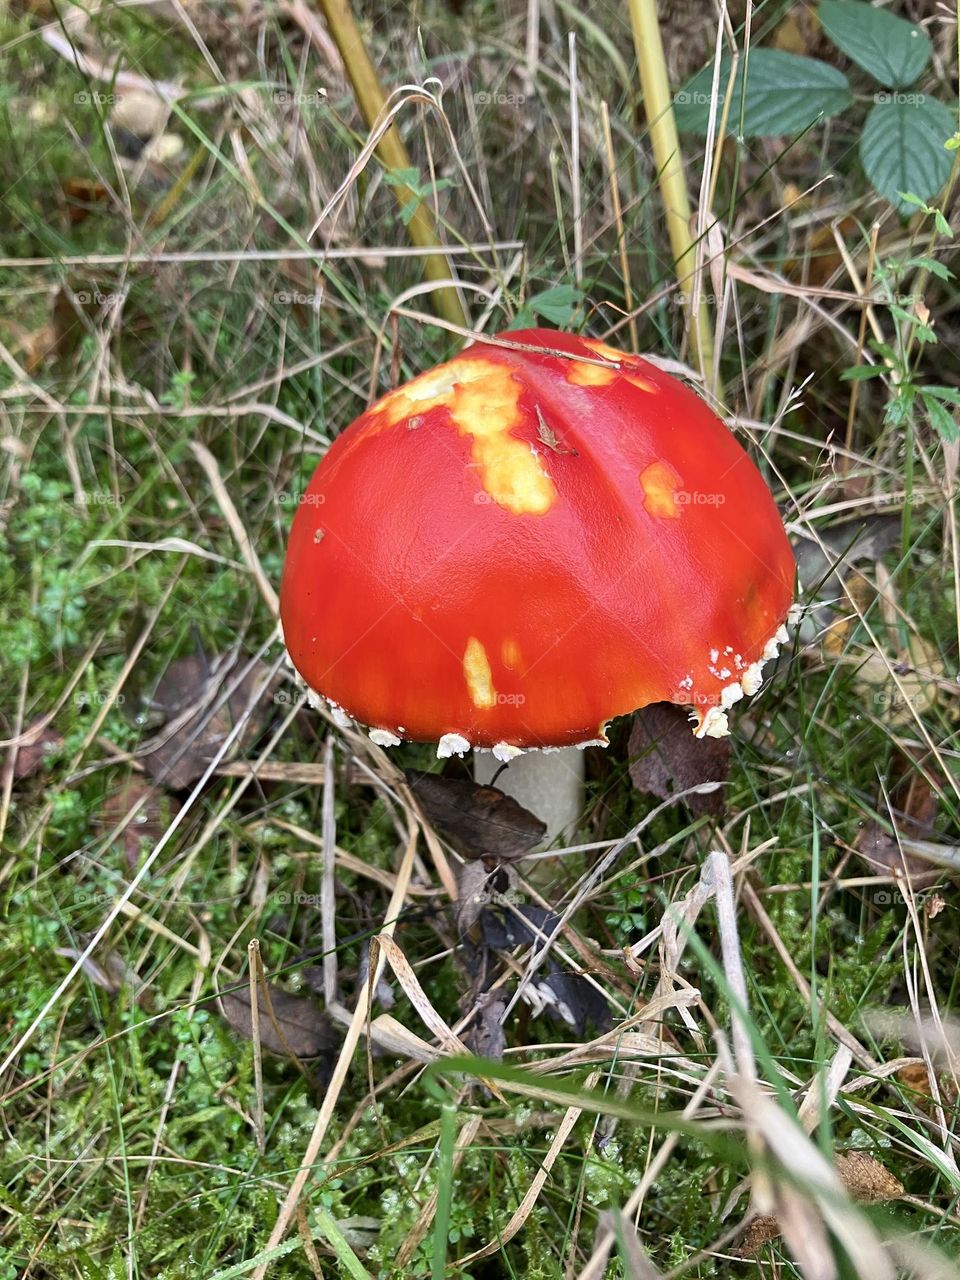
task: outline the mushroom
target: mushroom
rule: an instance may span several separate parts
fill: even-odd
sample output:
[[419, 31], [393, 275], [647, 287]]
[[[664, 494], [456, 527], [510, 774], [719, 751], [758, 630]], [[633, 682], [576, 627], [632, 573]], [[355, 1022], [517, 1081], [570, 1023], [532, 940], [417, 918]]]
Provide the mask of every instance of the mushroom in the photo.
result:
[[[371, 738], [384, 747], [406, 741], [437, 741], [439, 757], [480, 750], [479, 779], [506, 763], [503, 785], [547, 822], [551, 837], [580, 816], [583, 746], [605, 744], [609, 720], [660, 700], [686, 705], [697, 737], [725, 735], [731, 706], [760, 688], [763, 663], [776, 656], [793, 596], [794, 562], [777, 508], [758, 470], [727, 428], [692, 390], [651, 363], [590, 338], [530, 329], [485, 340], [382, 397], [334, 440], [300, 503], [290, 535], [281, 588], [281, 618], [289, 656], [309, 687], [370, 729]], [[525, 771], [533, 780], [533, 796], [523, 786]]]

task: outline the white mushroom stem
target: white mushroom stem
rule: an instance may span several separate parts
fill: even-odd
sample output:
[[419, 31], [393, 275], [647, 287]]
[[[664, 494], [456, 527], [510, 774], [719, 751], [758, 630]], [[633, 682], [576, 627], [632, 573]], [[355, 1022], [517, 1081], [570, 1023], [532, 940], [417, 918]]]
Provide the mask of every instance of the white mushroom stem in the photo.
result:
[[577, 746], [553, 750], [527, 750], [511, 759], [506, 765], [489, 750], [474, 750], [474, 780], [482, 784], [490, 783], [498, 770], [503, 769], [495, 785], [546, 823], [547, 829], [543, 847], [549, 846], [559, 838], [571, 838], [582, 816], [584, 800], [584, 751]]

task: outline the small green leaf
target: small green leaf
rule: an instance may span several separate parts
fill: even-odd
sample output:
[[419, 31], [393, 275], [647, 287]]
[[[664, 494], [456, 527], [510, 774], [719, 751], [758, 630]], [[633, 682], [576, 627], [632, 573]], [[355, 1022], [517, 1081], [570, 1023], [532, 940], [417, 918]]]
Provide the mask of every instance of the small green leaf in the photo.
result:
[[920, 75], [931, 57], [931, 41], [922, 29], [885, 9], [877, 8], [860, 0], [822, 0], [819, 9], [820, 22], [825, 33], [850, 59], [886, 86], [897, 87], [912, 84]]
[[942, 142], [953, 130], [953, 114], [943, 103], [926, 95], [910, 95], [920, 100], [910, 103], [891, 100], [876, 104], [867, 117], [860, 140], [860, 155], [866, 174], [875, 189], [901, 212], [940, 192], [949, 176], [952, 161]]
[[408, 226], [412, 220], [421, 202], [421, 197], [419, 193], [416, 193], [402, 205], [399, 211], [400, 218], [404, 226]]
[[528, 297], [520, 310], [511, 328], [521, 328], [529, 326], [537, 317], [559, 328], [568, 327], [583, 297], [580, 291], [569, 285], [559, 285], [547, 289]]
[[944, 264], [926, 255], [918, 255], [907, 260], [903, 266], [910, 268], [922, 268], [942, 281], [947, 282], [954, 277], [954, 273], [947, 268]]
[[905, 383], [899, 387], [898, 394], [887, 405], [884, 416], [885, 423], [895, 428], [902, 428], [906, 426], [913, 414], [915, 395], [915, 386]]
[[[850, 104], [852, 98], [848, 82], [843, 73], [823, 62], [778, 50], [759, 48], [740, 60], [737, 71], [728, 118], [728, 131], [746, 138], [800, 133], [821, 119], [837, 114]], [[711, 91], [713, 71], [712, 64], [694, 76], [675, 96], [674, 103], [677, 126], [683, 131], [706, 135], [713, 108]], [[720, 69], [716, 115], [719, 122], [730, 71], [730, 60], [725, 57]], [[741, 130], [741, 94], [743, 105], [743, 121]], [[746, 64], [746, 86], [744, 92], [744, 68]]]
[[387, 184], [396, 187], [406, 187], [412, 190], [419, 190], [420, 182], [420, 169], [415, 167], [387, 171], [384, 176]]
[[841, 381], [862, 381], [881, 376], [887, 372], [886, 367], [877, 365], [862, 365], [845, 369], [841, 374]]
[[948, 238], [953, 239], [953, 231], [940, 209], [933, 207], [913, 193], [908, 191], [902, 191], [898, 194], [906, 204], [919, 208], [926, 214], [933, 217], [937, 232]]
[[891, 345], [880, 341], [874, 341], [871, 345], [876, 354], [877, 354], [892, 366], [897, 363], [897, 353]]
[[960, 390], [946, 386], [934, 385], [923, 388], [925, 396], [930, 396], [955, 406], [960, 407]]
[[925, 389], [921, 391], [922, 399], [931, 423], [945, 442], [954, 443], [960, 440], [960, 429], [955, 418], [940, 401], [933, 395], [929, 389]]

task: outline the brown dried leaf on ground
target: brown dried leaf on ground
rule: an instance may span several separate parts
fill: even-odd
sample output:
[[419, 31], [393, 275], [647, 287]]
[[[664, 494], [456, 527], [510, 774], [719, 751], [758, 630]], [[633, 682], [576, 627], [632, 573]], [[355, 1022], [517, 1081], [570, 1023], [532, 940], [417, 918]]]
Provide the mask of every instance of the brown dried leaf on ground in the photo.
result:
[[480, 785], [468, 780], [452, 778], [407, 769], [405, 773], [406, 780], [428, 819], [439, 835], [465, 856], [477, 858], [508, 859], [523, 854], [541, 842], [546, 832], [545, 823], [496, 787]]
[[[112, 994], [118, 992], [124, 987], [130, 987], [135, 993], [139, 993], [142, 983], [133, 969], [129, 967], [118, 953], [110, 951], [95, 951], [84, 959], [82, 966], [83, 973], [98, 987]], [[55, 955], [75, 961], [80, 958], [92, 935], [82, 934], [77, 937], [77, 946], [56, 948]]]
[[[906, 1066], [897, 1071], [896, 1078], [910, 1094], [913, 1101], [926, 1113], [931, 1115], [935, 1113], [934, 1099], [928, 1070], [925, 1062], [918, 1062]], [[942, 1103], [954, 1107], [957, 1101], [957, 1084], [953, 1074], [948, 1068], [936, 1072], [936, 1081]]]
[[455, 905], [456, 923], [461, 936], [468, 934], [486, 907], [498, 900], [498, 896], [511, 890], [516, 882], [507, 867], [500, 867], [490, 870], [480, 861], [468, 861], [457, 869], [457, 882], [458, 896]]
[[133, 778], [107, 795], [96, 821], [97, 828], [105, 834], [119, 828], [115, 840], [122, 844], [127, 869], [132, 874], [138, 869], [143, 841], [156, 842], [162, 835], [170, 821], [179, 810], [179, 803], [162, 790], [139, 778]]
[[100, 205], [106, 202], [109, 194], [107, 188], [95, 179], [83, 176], [64, 178], [61, 183], [61, 189], [65, 204], [68, 222], [72, 226], [84, 221]]
[[861, 1203], [878, 1203], [898, 1198], [904, 1194], [904, 1185], [873, 1156], [861, 1151], [851, 1151], [835, 1155], [835, 1166], [842, 1183], [853, 1199]]
[[[840, 523], [819, 533], [816, 537], [797, 532], [791, 539], [806, 608], [799, 632], [802, 644], [821, 643], [826, 631], [839, 619], [851, 615], [851, 608], [844, 586], [845, 581], [854, 592], [860, 588], [853, 585], [864, 580], [852, 572], [857, 565], [876, 561], [897, 545], [901, 534], [900, 516], [887, 514], [870, 516]], [[838, 636], [835, 632], [831, 643], [835, 643]]]
[[507, 1006], [507, 997], [499, 990], [488, 995], [483, 1001], [478, 1011], [475, 1023], [465, 1038], [472, 1051], [479, 1057], [495, 1061], [501, 1061], [507, 1044], [503, 1019]]
[[[858, 1151], [836, 1153], [834, 1163], [840, 1180], [852, 1199], [859, 1203], [874, 1204], [896, 1199], [904, 1194], [904, 1185], [870, 1154]], [[755, 1254], [766, 1244], [779, 1237], [781, 1229], [778, 1219], [770, 1215], [756, 1215], [747, 1219], [742, 1228], [742, 1232], [731, 1252], [734, 1257], [745, 1257]]]
[[[635, 712], [629, 740], [629, 773], [637, 791], [648, 792], [666, 800], [678, 792], [705, 782], [725, 782], [728, 776], [731, 750], [728, 739], [706, 738], [698, 739], [694, 736], [687, 711], [668, 703], [656, 703]], [[723, 792], [718, 788], [714, 793], [689, 795], [684, 802], [695, 816], [721, 813], [724, 805]]]
[[883, 875], [908, 876], [913, 889], [923, 889], [935, 883], [943, 874], [943, 868], [901, 846], [902, 841], [932, 841], [941, 836], [935, 825], [940, 803], [929, 778], [937, 776], [937, 767], [932, 757], [916, 751], [911, 754], [901, 754], [896, 768], [898, 777], [890, 792], [890, 804], [900, 839], [890, 834], [879, 823], [869, 822], [863, 827], [854, 844], [856, 851], [871, 870]]
[[[269, 1013], [262, 989], [258, 984], [259, 1035], [262, 1047], [280, 1056], [293, 1055], [299, 1059], [309, 1059], [323, 1055], [339, 1044], [341, 1039], [330, 1020], [312, 1000], [290, 994], [274, 984], [267, 984], [274, 1017]], [[224, 1017], [233, 1030], [248, 1040], [252, 1039], [251, 1002], [249, 990], [245, 987], [221, 993], [219, 1003]]]
[[940, 685], [944, 678], [943, 662], [932, 646], [918, 636], [911, 636], [905, 649], [901, 650], [897, 658], [888, 660], [875, 650], [862, 661], [856, 657], [857, 667], [854, 678], [869, 710], [884, 722], [899, 725], [915, 725], [916, 718], [932, 710], [940, 697]]
[[885, 877], [892, 875], [907, 878], [914, 889], [919, 890], [928, 887], [937, 881], [943, 873], [941, 868], [902, 849], [897, 839], [886, 832], [879, 824], [871, 822], [865, 825], [859, 834], [855, 843], [856, 851], [871, 870]]
[[46, 756], [62, 747], [64, 738], [45, 722], [45, 718], [41, 717], [30, 723], [24, 731], [17, 752], [13, 775], [15, 781], [21, 781], [32, 776], [42, 768]]
[[771, 1215], [755, 1215], [747, 1220], [742, 1229], [742, 1233], [737, 1242], [730, 1252], [735, 1257], [745, 1257], [756, 1253], [766, 1244], [780, 1236], [780, 1226], [777, 1218]]
[[75, 288], [59, 287], [50, 299], [47, 321], [36, 330], [25, 332], [8, 319], [6, 327], [18, 334], [14, 349], [29, 374], [34, 374], [48, 361], [64, 362], [70, 360], [79, 350], [84, 334], [91, 325], [85, 317], [93, 317], [99, 309], [95, 299], [101, 293], [97, 283], [77, 283]]
[[[199, 654], [172, 661], [157, 685], [149, 709], [160, 714], [165, 722], [141, 757], [144, 769], [154, 781], [175, 790], [187, 788], [198, 779], [246, 709], [251, 697], [269, 672], [266, 665], [258, 662], [248, 671], [226, 701], [220, 702], [224, 688], [236, 681], [248, 660], [233, 654], [211, 657]], [[270, 689], [266, 689], [253, 710], [235, 747], [238, 751], [257, 736], [274, 710]]]

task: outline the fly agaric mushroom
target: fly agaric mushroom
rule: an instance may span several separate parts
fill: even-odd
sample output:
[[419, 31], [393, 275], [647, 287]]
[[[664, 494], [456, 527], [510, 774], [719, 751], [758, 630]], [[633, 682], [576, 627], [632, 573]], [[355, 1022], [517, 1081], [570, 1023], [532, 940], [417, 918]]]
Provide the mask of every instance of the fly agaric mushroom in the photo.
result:
[[[282, 580], [281, 616], [287, 650], [308, 687], [369, 728], [376, 744], [436, 740], [440, 758], [483, 747], [508, 768], [509, 787], [556, 831], [578, 813], [583, 753], [530, 757], [526, 752], [606, 743], [605, 724], [614, 717], [661, 700], [686, 705], [697, 737], [726, 735], [728, 709], [760, 688], [762, 665], [777, 654], [793, 594], [794, 562], [776, 505], [756, 467], [725, 426], [692, 390], [650, 363], [587, 337], [529, 329], [482, 342], [379, 399], [336, 439], [316, 470], [293, 522]], [[531, 765], [539, 771], [532, 803], [515, 778]]]

